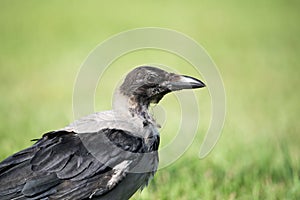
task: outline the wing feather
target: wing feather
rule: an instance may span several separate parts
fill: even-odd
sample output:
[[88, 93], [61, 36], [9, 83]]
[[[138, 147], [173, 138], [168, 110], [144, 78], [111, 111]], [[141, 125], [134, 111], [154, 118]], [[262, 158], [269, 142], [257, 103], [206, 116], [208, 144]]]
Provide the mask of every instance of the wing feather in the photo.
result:
[[[95, 196], [100, 196], [109, 192], [126, 177], [128, 166], [125, 165], [118, 168], [118, 165], [125, 160], [129, 161], [136, 158], [131, 156], [135, 153], [146, 151], [143, 139], [135, 137], [127, 131], [115, 129], [103, 129], [95, 133], [77, 134], [75, 132], [61, 131], [50, 132], [46, 134], [31, 147], [17, 153], [0, 163], [0, 195], [6, 199], [21, 199], [27, 197], [34, 199], [52, 198], [65, 199], [82, 199]], [[95, 152], [90, 152], [86, 147], [87, 144], [92, 145]]]

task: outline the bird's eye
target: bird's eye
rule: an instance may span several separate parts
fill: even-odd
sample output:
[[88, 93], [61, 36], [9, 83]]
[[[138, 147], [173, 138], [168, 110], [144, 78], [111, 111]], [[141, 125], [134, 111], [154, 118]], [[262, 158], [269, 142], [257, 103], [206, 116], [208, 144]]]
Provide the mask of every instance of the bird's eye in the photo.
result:
[[158, 77], [152, 74], [147, 76], [147, 81], [150, 83], [154, 83], [156, 80], [157, 78]]

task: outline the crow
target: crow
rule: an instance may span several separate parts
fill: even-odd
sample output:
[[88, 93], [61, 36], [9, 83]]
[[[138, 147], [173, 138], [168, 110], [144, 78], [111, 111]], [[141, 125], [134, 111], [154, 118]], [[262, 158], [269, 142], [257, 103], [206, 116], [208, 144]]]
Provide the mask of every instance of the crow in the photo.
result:
[[139, 189], [143, 189], [156, 172], [158, 164], [158, 149], [160, 140], [159, 127], [148, 110], [150, 104], [159, 102], [163, 96], [173, 91], [205, 87], [204, 83], [193, 77], [169, 73], [161, 69], [149, 66], [140, 66], [129, 72], [121, 86], [116, 90], [112, 110], [94, 113], [79, 119], [64, 128], [46, 133], [30, 147], [14, 154], [0, 163], [0, 199], [4, 200], [9, 199], [19, 200], [24, 199], [72, 199], [127, 200]]

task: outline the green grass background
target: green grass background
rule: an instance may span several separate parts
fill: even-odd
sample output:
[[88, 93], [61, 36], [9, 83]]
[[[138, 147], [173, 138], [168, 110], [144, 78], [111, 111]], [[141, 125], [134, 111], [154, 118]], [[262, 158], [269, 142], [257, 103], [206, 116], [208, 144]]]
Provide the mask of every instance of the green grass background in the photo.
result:
[[[138, 1], [54, 0], [50, 1], [32, 0], [0, 0], [0, 158], [3, 159], [14, 152], [31, 145], [30, 139], [40, 137], [42, 133], [65, 126], [73, 120], [72, 105], [72, 92], [78, 70], [90, 51], [101, 42], [114, 34], [130, 29], [151, 26], [169, 28], [185, 33], [201, 44], [209, 53], [218, 66], [224, 82], [227, 98], [227, 116], [222, 135], [216, 147], [208, 157], [202, 160], [198, 159], [199, 149], [209, 122], [210, 112], [210, 104], [209, 93], [204, 89], [196, 92], [199, 101], [202, 119], [197, 135], [192, 145], [182, 157], [171, 165], [159, 171], [150, 185], [141, 193], [135, 194], [134, 199], [300, 199], [300, 142], [299, 117], [300, 113], [299, 94], [299, 60], [300, 50], [299, 1], [288, 0], [242, 1], [235, 0], [223, 1], [208, 0], [202, 1]], [[183, 73], [195, 75], [190, 65], [173, 55], [167, 53], [148, 50], [127, 55], [114, 62], [100, 82], [97, 92], [95, 106], [96, 110], [110, 110], [112, 90], [117, 82], [129, 68], [142, 63], [163, 63]], [[162, 146], [172, 139], [172, 123], [176, 124], [178, 112], [174, 96], [169, 95], [160, 104], [165, 107], [168, 122], [162, 133]]]

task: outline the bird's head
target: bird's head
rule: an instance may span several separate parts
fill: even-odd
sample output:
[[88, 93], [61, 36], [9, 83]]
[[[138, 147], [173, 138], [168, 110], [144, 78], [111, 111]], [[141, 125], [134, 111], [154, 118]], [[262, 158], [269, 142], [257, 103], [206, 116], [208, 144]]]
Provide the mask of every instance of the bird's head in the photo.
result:
[[163, 96], [170, 92], [185, 89], [193, 89], [198, 88], [205, 87], [205, 84], [201, 81], [195, 78], [189, 76], [181, 75], [170, 73], [158, 68], [147, 66], [142, 66], [136, 68], [129, 73], [126, 77], [123, 83], [120, 88], [120, 92], [127, 97], [132, 98], [139, 103], [142, 103], [147, 106], [151, 103], [157, 103], [161, 100]]

